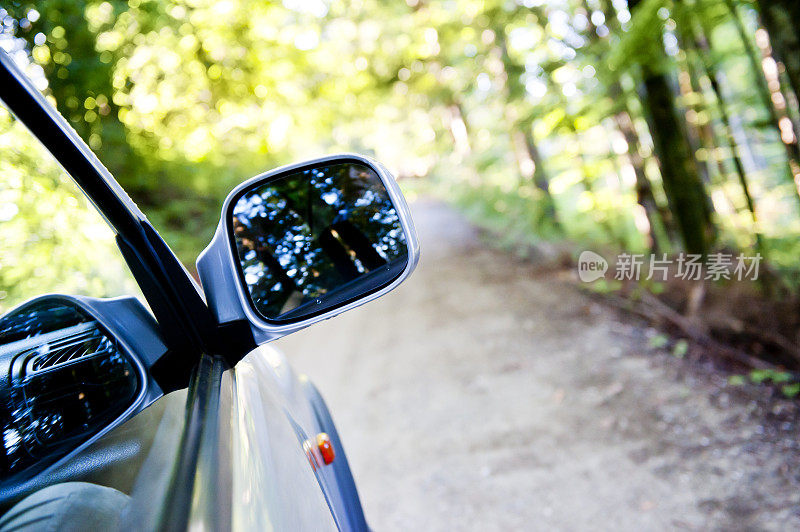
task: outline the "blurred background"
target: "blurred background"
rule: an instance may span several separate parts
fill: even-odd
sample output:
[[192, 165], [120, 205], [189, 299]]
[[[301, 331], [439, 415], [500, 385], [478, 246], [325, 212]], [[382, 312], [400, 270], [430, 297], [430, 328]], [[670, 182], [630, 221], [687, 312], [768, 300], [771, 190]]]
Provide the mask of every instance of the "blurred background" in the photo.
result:
[[47, 0], [31, 3], [14, 1], [2, 11], [3, 44], [26, 68], [189, 265], [208, 241], [223, 197], [235, 184], [266, 169], [305, 157], [346, 150], [370, 154], [389, 166], [412, 197], [418, 192], [433, 193], [467, 210], [473, 219], [517, 242], [568, 241], [635, 252], [650, 250], [702, 252], [721, 247], [763, 251], [783, 281], [795, 286], [800, 217], [797, 91], [800, 84], [795, 2], [726, 0], [566, 0], [401, 2], [144, 0], [89, 2]]
[[[610, 507], [654, 518], [638, 522], [621, 513], [616, 525], [703, 527], [710, 515], [717, 524], [765, 526], [797, 524], [797, 411], [800, 323], [797, 297], [800, 245], [800, 5], [794, 0], [448, 0], [440, 1], [228, 0], [10, 1], [0, 11], [0, 43], [79, 132], [189, 268], [213, 234], [222, 201], [235, 184], [275, 166], [328, 153], [352, 151], [373, 156], [391, 169], [411, 202], [422, 237], [422, 263], [418, 278], [378, 305], [408, 328], [404, 337], [365, 310], [287, 340], [302, 368], [321, 382], [353, 443], [354, 468], [381, 525], [403, 529], [409, 524], [408, 505], [421, 525], [434, 514], [446, 523], [524, 525], [534, 518], [551, 525], [590, 526]], [[53, 288], [101, 296], [135, 289], [109, 258], [116, 253], [103, 222], [86, 217], [58, 167], [6, 112], [0, 108], [0, 250], [0, 310]], [[604, 279], [588, 286], [576, 283], [575, 260], [587, 248], [610, 258], [620, 253], [762, 256], [759, 282]], [[456, 476], [423, 475], [459, 442], [427, 446], [410, 437], [398, 443], [409, 467], [389, 470], [372, 449], [375, 437], [393, 438], [380, 413], [384, 406], [397, 419], [427, 419], [400, 424], [422, 439], [443, 427], [456, 432], [481, 419], [500, 417], [507, 423], [490, 434], [470, 433], [463, 460], [447, 468]], [[545, 459], [505, 443], [552, 432], [572, 412], [582, 412], [549, 440], [554, 454]], [[561, 477], [532, 515], [529, 504], [510, 504], [515, 488], [541, 490]], [[500, 387], [511, 393], [493, 408], [463, 403], [468, 418], [452, 417], [459, 404]], [[496, 471], [539, 472], [545, 463], [565, 468], [493, 485]], [[347, 340], [373, 330], [372, 349], [396, 349], [378, 363], [365, 344]], [[584, 443], [605, 442], [625, 456], [599, 460]], [[340, 368], [373, 367], [351, 388]], [[485, 496], [468, 496], [471, 511], [463, 513], [464, 485], [485, 486]], [[384, 493], [388, 475], [411, 494], [403, 514], [403, 493]], [[607, 491], [620, 471], [630, 471], [628, 487]], [[655, 443], [625, 446], [649, 432], [663, 435]], [[448, 405], [439, 418], [426, 418], [433, 400]], [[711, 460], [706, 450], [722, 460], [715, 471], [694, 474]], [[560, 452], [567, 447], [586, 459], [570, 466]], [[323, 333], [341, 340], [320, 358]], [[598, 499], [578, 512], [563, 501]], [[502, 508], [502, 517], [487, 518], [483, 508]], [[638, 477], [642, 464], [652, 466], [653, 475]], [[751, 493], [759, 485], [769, 492], [760, 499]], [[415, 353], [402, 368], [391, 365]], [[686, 490], [671, 500], [675, 484]], [[414, 462], [427, 452], [428, 466]], [[418, 370], [397, 380], [408, 366]], [[411, 411], [401, 408], [412, 394]]]

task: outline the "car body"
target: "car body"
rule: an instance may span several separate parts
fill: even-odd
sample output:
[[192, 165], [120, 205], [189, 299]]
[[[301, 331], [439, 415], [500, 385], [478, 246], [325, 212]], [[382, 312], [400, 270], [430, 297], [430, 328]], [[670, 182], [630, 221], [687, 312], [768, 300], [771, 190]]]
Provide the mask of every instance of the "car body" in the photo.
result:
[[[352, 154], [303, 163], [254, 178], [256, 182], [304, 165], [349, 160], [369, 165], [381, 176], [399, 210], [409, 247], [409, 257], [402, 274], [360, 298], [308, 318], [281, 325], [262, 320], [247, 308], [244, 285], [232, 276], [234, 265], [223, 266], [232, 257], [222, 218], [215, 239], [197, 263], [204, 290], [193, 280], [142, 213], [75, 132], [0, 49], [0, 99], [70, 174], [114, 229], [120, 250], [141, 288], [153, 315], [132, 298], [105, 300], [59, 296], [65, 305], [74, 305], [100, 323], [137, 362], [141, 381], [138, 395], [127, 410], [90, 437], [56, 459], [43, 461], [37, 472], [0, 483], [0, 503], [6, 515], [0, 518], [0, 529], [35, 525], [32, 517], [15, 506], [68, 483], [83, 482], [77, 489], [92, 493], [85, 485], [110, 487], [128, 496], [113, 521], [102, 522], [102, 527], [129, 529], [280, 530], [368, 530], [354, 481], [336, 427], [321, 394], [307, 377], [296, 374], [282, 353], [266, 343], [388, 292], [409, 275], [417, 262], [418, 249], [407, 207], [387, 170], [373, 161]], [[331, 464], [325, 448], [324, 440], [334, 453]]]

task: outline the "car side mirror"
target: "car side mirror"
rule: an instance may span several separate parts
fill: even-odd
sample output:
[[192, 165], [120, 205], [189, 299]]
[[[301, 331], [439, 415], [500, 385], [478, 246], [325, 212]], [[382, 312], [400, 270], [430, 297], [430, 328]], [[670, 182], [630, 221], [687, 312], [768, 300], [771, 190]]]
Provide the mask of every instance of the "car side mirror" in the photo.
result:
[[143, 409], [163, 394], [147, 372], [148, 367], [166, 352], [153, 319], [139, 301], [130, 297], [103, 299], [47, 295], [32, 300], [8, 312], [0, 320], [0, 410], [3, 458], [0, 462], [0, 492], [8, 484], [29, 478], [90, 443]]
[[418, 260], [418, 243], [408, 207], [394, 179], [382, 165], [362, 156], [344, 154], [286, 166], [251, 179], [233, 190], [224, 203], [220, 223], [212, 241], [197, 260], [197, 269], [210, 307], [221, 324], [238, 320], [248, 320], [257, 343], [268, 341], [355, 307], [387, 293], [411, 274]]

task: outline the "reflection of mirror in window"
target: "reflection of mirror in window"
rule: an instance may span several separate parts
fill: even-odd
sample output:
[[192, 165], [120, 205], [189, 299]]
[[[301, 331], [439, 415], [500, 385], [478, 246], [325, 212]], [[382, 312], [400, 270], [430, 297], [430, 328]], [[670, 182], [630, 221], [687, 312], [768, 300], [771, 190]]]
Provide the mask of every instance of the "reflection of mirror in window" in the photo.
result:
[[123, 413], [132, 403], [139, 388], [138, 374], [127, 357], [121, 352], [114, 339], [104, 332], [98, 322], [76, 307], [58, 299], [45, 299], [24, 306], [0, 318], [0, 369], [3, 373], [0, 385], [0, 426], [2, 433], [3, 460], [0, 464], [0, 475], [5, 478], [35, 465], [43, 467], [76, 447]]
[[232, 221], [234, 238], [244, 280], [256, 309], [266, 318], [292, 319], [325, 310], [391, 281], [401, 273], [407, 263], [407, 247], [398, 215], [382, 182], [373, 170], [363, 164], [349, 162], [326, 165], [296, 172], [248, 189], [234, 204]]

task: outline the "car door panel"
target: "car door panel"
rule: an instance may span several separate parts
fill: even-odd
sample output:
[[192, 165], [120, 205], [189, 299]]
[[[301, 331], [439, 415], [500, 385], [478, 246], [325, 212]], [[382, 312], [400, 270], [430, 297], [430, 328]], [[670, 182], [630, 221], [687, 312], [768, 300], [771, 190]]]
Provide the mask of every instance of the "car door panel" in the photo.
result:
[[268, 523], [272, 530], [334, 530], [338, 528], [330, 506], [314, 471], [302, 439], [306, 434], [297, 430], [300, 425], [293, 417], [293, 410], [302, 403], [292, 405], [289, 398], [300, 389], [289, 367], [279, 362], [280, 358], [262, 349], [257, 349], [238, 364], [234, 370], [233, 436], [233, 483], [232, 519], [234, 528], [240, 530], [263, 528]]
[[282, 352], [268, 344], [252, 352], [236, 366], [235, 372], [243, 377], [239, 379], [239, 386], [245, 385], [242, 379], [246, 376], [265, 389], [263, 397], [272, 397], [266, 392], [277, 390], [281, 393], [274, 396], [284, 414], [297, 433], [299, 443], [310, 442], [313, 452], [317, 433], [325, 432], [330, 436], [335, 452], [335, 458], [332, 464], [323, 465], [317, 453], [315, 460], [316, 465], [312, 470], [340, 529], [347, 530], [368, 530], [358, 494], [340, 438], [324, 400], [312, 382], [304, 375], [297, 375]]

